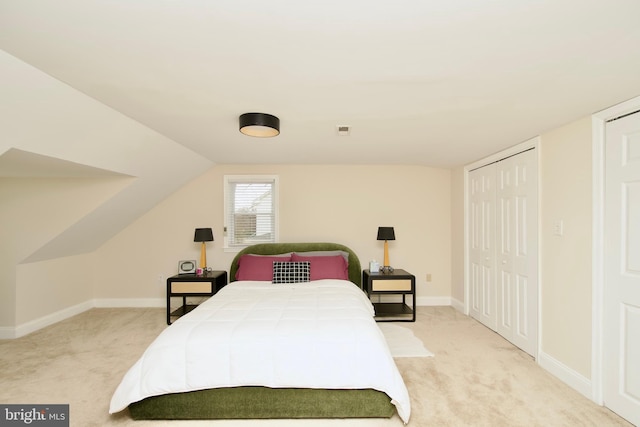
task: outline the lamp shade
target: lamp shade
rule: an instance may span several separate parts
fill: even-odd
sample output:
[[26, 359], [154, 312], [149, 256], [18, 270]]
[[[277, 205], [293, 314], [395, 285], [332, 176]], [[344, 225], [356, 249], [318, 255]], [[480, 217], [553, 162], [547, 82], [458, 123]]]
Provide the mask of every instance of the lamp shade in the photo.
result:
[[195, 228], [194, 242], [203, 242], [214, 241], [213, 233], [211, 228]]
[[395, 236], [394, 229], [393, 227], [379, 227], [378, 229], [377, 240], [395, 240]]
[[264, 113], [245, 113], [240, 116], [239, 121], [239, 128], [240, 132], [246, 135], [256, 137], [273, 137], [279, 135], [280, 121], [278, 117]]

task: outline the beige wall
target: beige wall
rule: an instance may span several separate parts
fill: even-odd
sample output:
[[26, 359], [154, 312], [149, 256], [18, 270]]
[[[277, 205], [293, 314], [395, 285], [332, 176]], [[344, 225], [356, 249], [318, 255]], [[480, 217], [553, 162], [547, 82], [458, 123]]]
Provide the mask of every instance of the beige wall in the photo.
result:
[[[0, 306], [0, 325], [14, 325], [42, 317], [77, 303], [91, 299], [91, 284], [86, 284], [83, 288], [65, 286], [72, 282], [72, 270], [67, 270], [65, 275], [52, 274], [58, 270], [65, 273], [66, 267], [58, 269], [55, 264], [59, 260], [53, 260], [47, 263], [31, 263], [20, 265], [26, 257], [55, 237], [58, 233], [77, 222], [128, 183], [128, 178], [111, 177], [90, 179], [60, 178], [4, 178], [0, 180], [0, 223], [4, 224], [2, 232], [3, 267], [0, 271], [1, 290], [3, 297]], [[64, 265], [69, 261], [63, 257], [59, 262]]]
[[39, 328], [24, 327], [34, 321], [39, 324], [40, 320], [56, 312], [67, 311], [75, 306], [82, 305], [87, 307], [72, 311], [77, 312], [86, 310], [93, 299], [93, 279], [99, 274], [93, 267], [94, 256], [90, 254], [84, 254], [51, 260], [18, 265], [16, 275], [16, 323], [21, 333], [24, 328], [29, 332]]
[[[165, 294], [163, 279], [176, 273], [177, 261], [184, 259], [199, 259], [199, 246], [193, 242], [193, 230], [197, 227], [213, 227], [215, 241], [207, 244], [208, 265], [216, 269], [228, 269], [235, 254], [223, 251], [223, 178], [225, 174], [274, 174], [279, 176], [280, 194], [280, 241], [331, 241], [344, 244], [356, 251], [364, 267], [372, 259], [382, 260], [383, 243], [376, 241], [377, 226], [394, 226], [397, 240], [389, 243], [391, 266], [405, 269], [416, 275], [418, 299], [451, 296], [451, 231], [450, 170], [417, 166], [337, 166], [285, 165], [275, 166], [253, 165], [227, 165], [215, 167], [183, 187], [108, 242], [96, 252], [97, 267], [101, 272], [95, 285], [95, 298], [162, 298]], [[432, 282], [427, 285], [425, 276], [432, 273]]]
[[[542, 351], [587, 378], [591, 377], [592, 249], [592, 145], [591, 118], [586, 117], [541, 136], [540, 178], [541, 184], [540, 259], [542, 292], [541, 306], [542, 322]], [[556, 221], [564, 221], [564, 236], [554, 236], [552, 227]]]
[[451, 239], [452, 253], [451, 257], [452, 267], [452, 284], [451, 295], [459, 308], [463, 308], [465, 299], [464, 294], [464, 207], [464, 167], [459, 167], [452, 169], [451, 174], [452, 189], [451, 194], [451, 213], [452, 229]]

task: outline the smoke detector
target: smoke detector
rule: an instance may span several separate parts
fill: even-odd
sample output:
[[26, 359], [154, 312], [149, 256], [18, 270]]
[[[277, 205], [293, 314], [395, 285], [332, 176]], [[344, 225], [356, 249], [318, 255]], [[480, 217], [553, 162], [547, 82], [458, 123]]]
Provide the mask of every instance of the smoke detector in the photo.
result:
[[350, 135], [351, 127], [347, 125], [338, 125], [337, 124], [336, 129], [338, 136], [348, 136]]

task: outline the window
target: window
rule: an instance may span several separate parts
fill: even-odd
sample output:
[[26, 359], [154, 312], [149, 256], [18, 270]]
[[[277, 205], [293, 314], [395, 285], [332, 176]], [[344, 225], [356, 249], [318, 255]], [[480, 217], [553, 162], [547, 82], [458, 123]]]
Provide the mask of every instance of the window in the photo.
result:
[[277, 176], [258, 176], [228, 175], [224, 177], [225, 183], [225, 248], [235, 248], [239, 249], [257, 243], [272, 243], [277, 241]]

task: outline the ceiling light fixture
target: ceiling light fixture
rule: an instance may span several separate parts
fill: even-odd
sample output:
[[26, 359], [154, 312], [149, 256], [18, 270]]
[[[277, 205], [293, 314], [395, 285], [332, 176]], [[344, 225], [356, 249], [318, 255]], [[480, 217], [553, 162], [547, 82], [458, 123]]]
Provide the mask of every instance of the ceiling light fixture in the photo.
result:
[[239, 128], [240, 132], [246, 135], [256, 137], [273, 137], [279, 135], [280, 121], [278, 117], [264, 113], [244, 113], [239, 118]]

